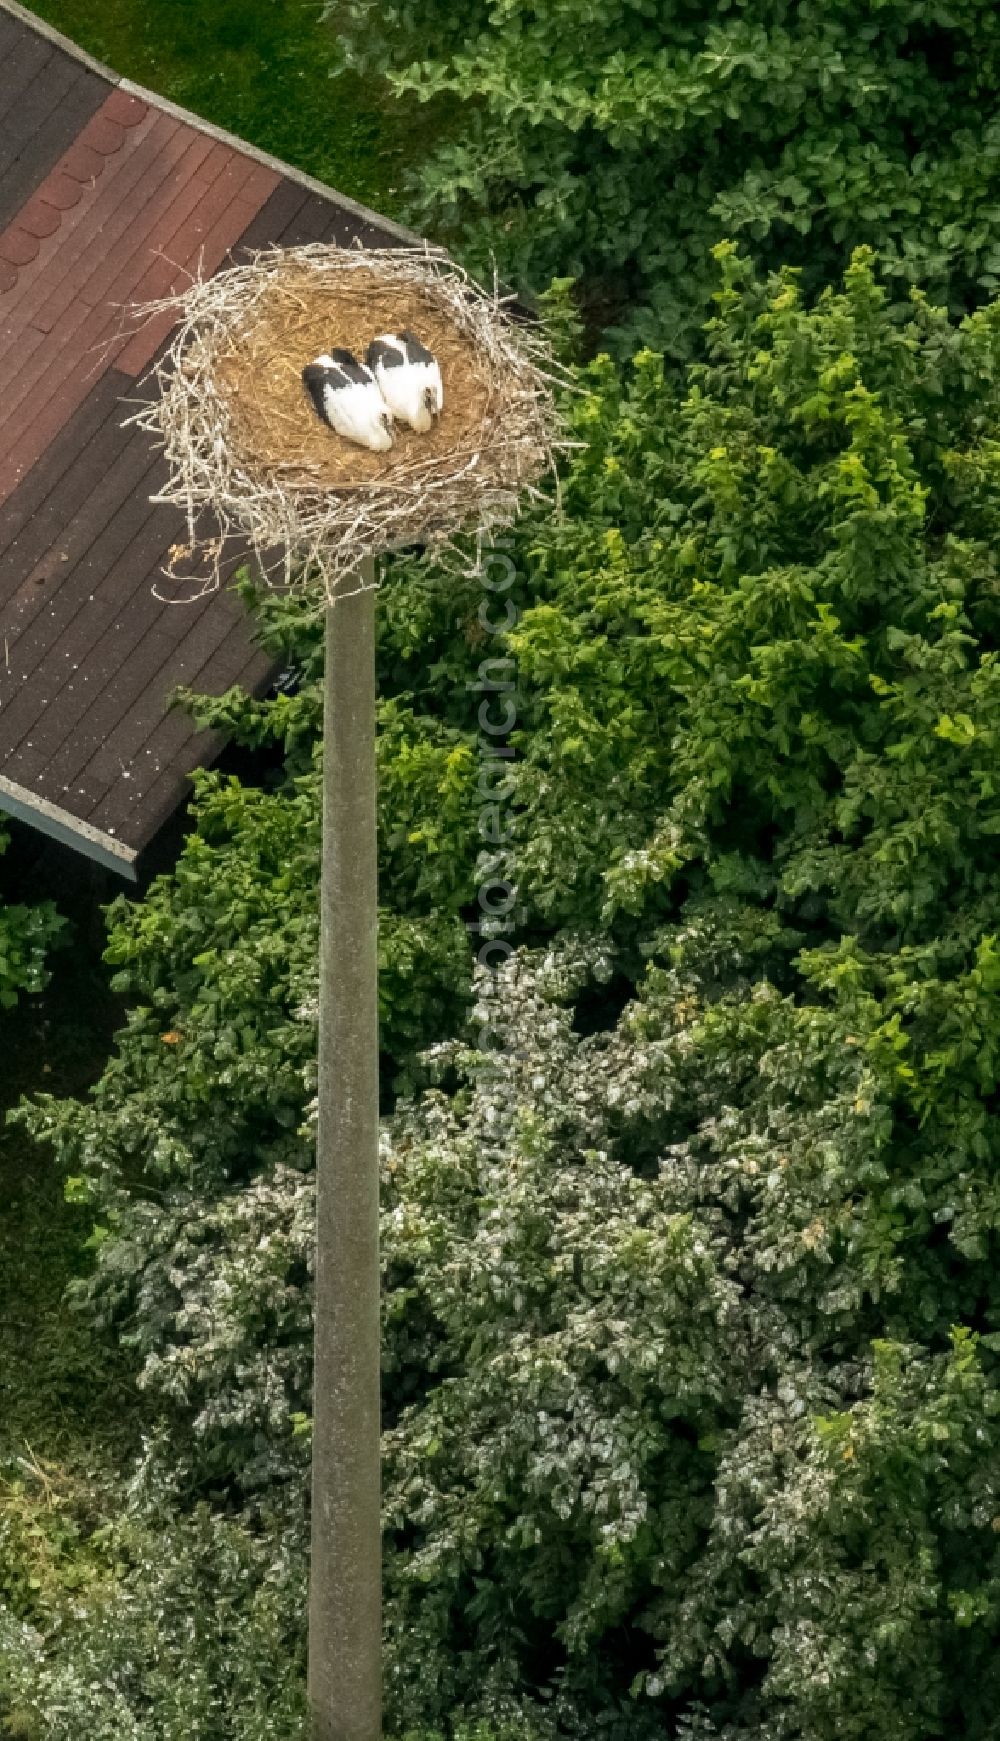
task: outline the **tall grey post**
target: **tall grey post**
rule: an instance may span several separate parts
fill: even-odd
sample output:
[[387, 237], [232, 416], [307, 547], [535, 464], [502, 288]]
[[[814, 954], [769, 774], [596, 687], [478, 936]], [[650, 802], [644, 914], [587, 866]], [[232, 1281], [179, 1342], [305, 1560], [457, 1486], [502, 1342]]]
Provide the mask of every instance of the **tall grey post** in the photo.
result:
[[[378, 1218], [378, 1105], [375, 592], [367, 589], [327, 606], [323, 773], [323, 828], [321, 906], [312, 1521], [309, 1632], [309, 1695], [313, 1741], [380, 1741], [381, 1724], [380, 1353]], [[373, 586], [374, 565], [368, 560], [359, 571], [359, 582]]]

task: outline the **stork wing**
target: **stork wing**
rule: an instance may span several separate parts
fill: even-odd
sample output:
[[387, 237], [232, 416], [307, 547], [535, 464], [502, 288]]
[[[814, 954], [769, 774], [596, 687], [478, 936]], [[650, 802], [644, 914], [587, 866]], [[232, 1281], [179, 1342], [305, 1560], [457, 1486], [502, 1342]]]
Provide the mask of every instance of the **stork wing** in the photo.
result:
[[401, 366], [406, 361], [404, 348], [389, 336], [374, 339], [368, 346], [367, 354], [367, 362], [370, 369], [377, 371], [379, 367], [388, 368]]
[[325, 367], [316, 363], [310, 363], [302, 371], [302, 380], [305, 388], [316, 411], [323, 421], [327, 422], [324, 396], [324, 392], [329, 372]]
[[433, 364], [435, 360], [433, 354], [410, 330], [406, 329], [398, 335], [400, 340], [404, 347], [406, 360], [411, 363]]
[[331, 351], [331, 359], [336, 366], [339, 379], [330, 383], [337, 386], [352, 384], [365, 384], [372, 380], [371, 370], [366, 365], [359, 362], [350, 351], [341, 348]]

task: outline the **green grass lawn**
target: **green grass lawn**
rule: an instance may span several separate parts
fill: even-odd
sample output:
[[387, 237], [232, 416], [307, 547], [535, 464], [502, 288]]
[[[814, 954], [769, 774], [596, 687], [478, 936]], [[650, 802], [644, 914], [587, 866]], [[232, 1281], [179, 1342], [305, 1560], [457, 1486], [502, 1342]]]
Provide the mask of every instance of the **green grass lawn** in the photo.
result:
[[346, 194], [389, 215], [402, 215], [407, 172], [436, 127], [428, 109], [394, 101], [384, 88], [350, 73], [331, 79], [338, 58], [335, 29], [321, 22], [321, 0], [35, 0], [35, 12], [113, 69], [313, 175]]

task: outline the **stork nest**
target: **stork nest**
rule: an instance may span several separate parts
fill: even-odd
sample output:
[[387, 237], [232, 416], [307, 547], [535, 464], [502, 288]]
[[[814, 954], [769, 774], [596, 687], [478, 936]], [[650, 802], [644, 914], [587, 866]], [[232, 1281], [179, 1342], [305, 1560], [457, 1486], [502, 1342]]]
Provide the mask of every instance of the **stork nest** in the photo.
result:
[[[508, 300], [484, 290], [443, 256], [417, 249], [359, 251], [315, 244], [256, 252], [248, 263], [195, 282], [185, 292], [142, 309], [143, 317], [175, 310], [179, 324], [171, 345], [150, 373], [159, 393], [131, 419], [157, 436], [169, 461], [169, 482], [155, 499], [181, 506], [187, 521], [189, 545], [175, 547], [167, 572], [177, 577], [196, 551], [203, 562], [199, 591], [218, 585], [231, 540], [251, 545], [265, 573], [289, 583], [302, 573], [323, 575], [328, 596], [357, 587], [361, 560], [399, 547], [447, 545], [460, 530], [487, 532], [512, 521], [524, 494], [535, 494], [561, 443], [554, 391], [559, 376], [541, 329], [512, 316]], [[319, 354], [343, 345], [362, 359], [372, 337], [409, 327], [435, 354], [441, 367], [445, 405], [432, 430], [423, 436], [397, 423], [393, 450], [378, 454], [347, 441], [319, 420], [302, 385], [301, 369]]]

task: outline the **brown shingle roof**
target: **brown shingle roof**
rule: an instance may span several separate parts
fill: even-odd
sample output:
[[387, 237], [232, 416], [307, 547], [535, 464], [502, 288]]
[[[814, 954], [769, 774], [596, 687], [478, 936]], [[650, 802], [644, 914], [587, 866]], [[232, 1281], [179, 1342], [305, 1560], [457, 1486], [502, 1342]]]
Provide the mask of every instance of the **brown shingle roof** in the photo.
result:
[[233, 594], [224, 590], [190, 604], [165, 603], [153, 592], [169, 550], [185, 536], [176, 510], [150, 502], [164, 475], [146, 434], [121, 427], [129, 394], [168, 336], [169, 318], [130, 334], [123, 331], [122, 306], [167, 295], [195, 270], [215, 271], [245, 247], [323, 240], [386, 246], [414, 240], [407, 232], [106, 71], [9, 0], [0, 2], [0, 807], [132, 876], [138, 855], [186, 794], [189, 770], [216, 755], [221, 743], [168, 706], [179, 683], [217, 694], [237, 681], [259, 693], [274, 673]]

